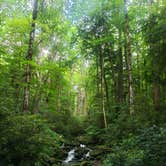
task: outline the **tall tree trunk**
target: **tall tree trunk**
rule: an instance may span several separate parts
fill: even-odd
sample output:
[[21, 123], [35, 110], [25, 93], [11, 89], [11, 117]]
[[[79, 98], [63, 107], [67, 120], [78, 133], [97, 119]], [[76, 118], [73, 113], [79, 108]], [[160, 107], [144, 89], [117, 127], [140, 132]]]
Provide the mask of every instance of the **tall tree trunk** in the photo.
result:
[[97, 69], [96, 73], [97, 71], [96, 75], [96, 79], [97, 91], [97, 95], [99, 95], [100, 90], [99, 83], [100, 85], [99, 81], [100, 83], [99, 78], [99, 57], [100, 56], [96, 55], [96, 69]]
[[131, 47], [131, 40], [129, 32], [129, 22], [127, 8], [127, 0], [124, 0], [124, 8], [125, 24], [125, 30], [124, 28], [125, 34], [125, 42], [126, 56], [125, 54], [127, 65], [127, 69], [128, 85], [129, 101], [129, 106], [130, 114], [133, 114], [134, 112], [134, 94], [133, 90], [132, 75], [132, 63], [131, 58], [132, 60]]
[[159, 111], [160, 103], [160, 84], [159, 83], [155, 81], [153, 84], [153, 97], [154, 109], [155, 111]]
[[103, 54], [102, 47], [101, 50], [100, 57], [100, 61], [101, 75], [101, 91], [102, 105], [102, 109], [103, 115], [104, 125], [107, 130], [107, 121], [105, 107], [105, 93], [104, 84], [105, 86], [104, 79], [104, 58], [102, 52]]
[[121, 36], [121, 30], [119, 30], [119, 48], [118, 63], [118, 103], [122, 104], [123, 102], [123, 96], [124, 98], [123, 89], [123, 56], [122, 51]]
[[[158, 55], [154, 55], [153, 46], [153, 42], [154, 41], [150, 40], [150, 54], [153, 55], [152, 65], [154, 70], [153, 75], [152, 73], [153, 77], [152, 87], [153, 91], [152, 89], [153, 93], [152, 92], [153, 96], [153, 101], [154, 109], [155, 111], [159, 111], [160, 103], [160, 78], [159, 73], [160, 73], [159, 69], [158, 65], [159, 66], [155, 60], [155, 57], [158, 57]], [[153, 27], [153, 25], [154, 25], [156, 21], [153, 15], [153, 13], [151, 13], [152, 18], [151, 19], [150, 26]], [[151, 8], [154, 2], [154, 0], [150, 0], [150, 2]], [[157, 2], [155, 3], [160, 3], [158, 2]]]
[[109, 59], [108, 59], [110, 63], [110, 68], [112, 72], [112, 75], [111, 75], [113, 82], [113, 87], [114, 87], [112, 91], [113, 92], [112, 97], [113, 95], [113, 100], [114, 98], [116, 102], [117, 94], [117, 83], [115, 74], [114, 65], [113, 67], [113, 62], [111, 54], [113, 54], [111, 50], [110, 49], [109, 55]]
[[110, 108], [109, 95], [109, 90], [107, 81], [106, 76], [105, 67], [104, 69], [104, 81], [105, 89], [106, 99], [107, 107], [108, 111]]
[[30, 37], [29, 40], [28, 50], [27, 53], [26, 58], [28, 62], [26, 63], [28, 63], [26, 67], [26, 72], [25, 77], [26, 77], [25, 81], [26, 85], [24, 91], [23, 110], [24, 112], [28, 112], [29, 110], [29, 104], [30, 88], [30, 84], [31, 74], [31, 70], [30, 61], [32, 60], [33, 52], [33, 48], [35, 36], [35, 24], [36, 26], [35, 22], [37, 18], [37, 12], [38, 4], [38, 0], [34, 0], [33, 10], [32, 17], [31, 31], [29, 37]]

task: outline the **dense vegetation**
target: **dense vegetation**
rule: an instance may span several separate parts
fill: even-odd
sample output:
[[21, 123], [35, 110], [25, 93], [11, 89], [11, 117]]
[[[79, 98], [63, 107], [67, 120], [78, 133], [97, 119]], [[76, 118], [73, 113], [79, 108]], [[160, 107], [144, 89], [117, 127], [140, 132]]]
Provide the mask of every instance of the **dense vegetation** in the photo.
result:
[[87, 161], [78, 162], [78, 165], [127, 166], [164, 166], [166, 162], [166, 85], [166, 0], [88, 0], [55, 0], [0, 0], [0, 7], [0, 166], [24, 166], [61, 165], [66, 156], [66, 150], [61, 145], [76, 146], [82, 143], [88, 145], [92, 150], [90, 157]]

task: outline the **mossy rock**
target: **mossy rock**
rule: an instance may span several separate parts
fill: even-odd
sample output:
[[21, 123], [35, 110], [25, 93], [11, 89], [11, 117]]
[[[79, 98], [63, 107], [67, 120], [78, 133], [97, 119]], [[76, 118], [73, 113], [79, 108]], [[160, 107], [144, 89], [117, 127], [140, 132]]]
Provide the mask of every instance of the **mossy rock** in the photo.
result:
[[60, 160], [62, 160], [68, 156], [68, 151], [66, 149], [62, 149], [58, 154], [54, 155], [54, 158], [56, 158]]
[[90, 156], [91, 154], [91, 158], [97, 159], [101, 159], [103, 156], [105, 154], [109, 152], [111, 152], [111, 148], [109, 148], [103, 145], [98, 145], [100, 146], [96, 146], [92, 152], [91, 150]]
[[88, 145], [89, 144], [93, 144], [93, 139], [89, 136], [79, 136], [78, 138], [77, 136], [77, 141], [80, 143]]
[[80, 166], [92, 166], [93, 163], [90, 161], [82, 161], [80, 164]]
[[104, 152], [102, 151], [104, 150], [99, 149], [97, 150], [93, 150], [91, 153], [91, 158], [97, 159], [100, 158], [101, 154], [102, 156]]

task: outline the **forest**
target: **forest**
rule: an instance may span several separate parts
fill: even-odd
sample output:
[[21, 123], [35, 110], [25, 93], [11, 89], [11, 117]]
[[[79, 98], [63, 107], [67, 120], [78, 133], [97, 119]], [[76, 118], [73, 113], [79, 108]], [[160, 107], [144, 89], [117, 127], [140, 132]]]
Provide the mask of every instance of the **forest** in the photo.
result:
[[166, 0], [49, 0], [0, 0], [0, 166], [166, 166]]

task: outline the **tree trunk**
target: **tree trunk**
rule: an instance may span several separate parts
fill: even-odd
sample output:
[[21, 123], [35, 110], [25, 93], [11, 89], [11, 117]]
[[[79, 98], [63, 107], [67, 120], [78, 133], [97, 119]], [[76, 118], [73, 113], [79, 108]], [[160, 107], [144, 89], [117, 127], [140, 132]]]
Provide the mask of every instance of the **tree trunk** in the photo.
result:
[[109, 55], [109, 59], [108, 59], [110, 63], [110, 68], [112, 72], [112, 77], [111, 75], [113, 82], [114, 85], [112, 86], [114, 87], [112, 91], [113, 92], [112, 97], [113, 95], [113, 100], [114, 98], [116, 102], [117, 94], [117, 84], [115, 72], [112, 59], [111, 55], [112, 53], [110, 49]]
[[154, 105], [154, 109], [155, 111], [159, 111], [160, 101], [160, 87], [159, 83], [155, 82], [153, 85], [153, 92], [154, 98], [153, 99]]
[[[153, 101], [154, 109], [155, 111], [159, 111], [160, 103], [160, 79], [159, 72], [160, 74], [159, 69], [159, 64], [155, 63], [158, 61], [155, 61], [155, 57], [159, 57], [158, 56], [157, 54], [156, 56], [153, 50], [153, 42], [154, 41], [150, 40], [150, 54], [153, 55], [152, 66], [154, 70], [153, 75], [152, 90], [153, 88], [152, 92], [153, 90]], [[154, 25], [156, 21], [153, 15], [153, 13], [151, 13], [152, 18], [151, 19], [150, 26], [149, 28], [154, 26], [152, 25]], [[150, 2], [151, 8], [154, 2], [154, 0], [150, 0]]]
[[30, 86], [31, 72], [31, 68], [30, 61], [32, 61], [33, 52], [33, 48], [35, 36], [35, 22], [37, 18], [37, 12], [38, 4], [38, 0], [34, 0], [33, 11], [32, 18], [31, 31], [29, 36], [30, 38], [29, 37], [29, 42], [27, 54], [26, 59], [28, 62], [27, 67], [26, 65], [26, 70], [25, 77], [26, 77], [25, 81], [26, 85], [24, 91], [23, 110], [24, 112], [28, 112], [29, 110], [29, 102], [30, 90]]
[[105, 68], [104, 70], [104, 80], [105, 88], [106, 100], [108, 111], [110, 108], [109, 95], [108, 83], [107, 82]]
[[132, 75], [132, 62], [131, 58], [132, 60], [131, 47], [131, 40], [129, 32], [129, 23], [127, 9], [127, 0], [124, 0], [124, 8], [125, 24], [125, 30], [124, 28], [125, 34], [125, 42], [126, 56], [125, 54], [127, 65], [127, 69], [128, 85], [129, 101], [129, 108], [130, 114], [133, 114], [134, 112], [134, 94], [133, 90]]
[[118, 90], [117, 88], [118, 92], [118, 103], [122, 104], [123, 102], [123, 96], [124, 98], [123, 89], [123, 57], [122, 52], [121, 37], [121, 31], [119, 31], [119, 48], [118, 63]]
[[[101, 74], [101, 91], [102, 105], [102, 109], [103, 115], [104, 125], [107, 130], [107, 121], [105, 107], [105, 96], [104, 81], [104, 58], [101, 50], [100, 60]], [[102, 48], [101, 49], [102, 51]]]
[[100, 83], [99, 76], [99, 57], [100, 56], [96, 55], [96, 66], [97, 70], [96, 73], [97, 71], [96, 75], [96, 79], [97, 91], [97, 95], [99, 95], [100, 90], [99, 83], [100, 85], [99, 81]]

